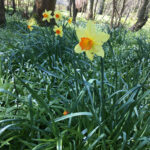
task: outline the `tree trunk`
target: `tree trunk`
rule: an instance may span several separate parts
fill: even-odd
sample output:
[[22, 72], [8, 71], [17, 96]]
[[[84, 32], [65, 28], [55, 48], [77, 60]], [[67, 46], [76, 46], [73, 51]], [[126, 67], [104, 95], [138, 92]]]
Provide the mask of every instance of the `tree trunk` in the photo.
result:
[[97, 8], [98, 0], [96, 0], [94, 10], [94, 19], [95, 19]]
[[70, 17], [72, 17], [72, 8], [71, 10], [72, 4], [72, 0], [69, 0], [69, 9]]
[[93, 12], [94, 0], [88, 0], [88, 12], [87, 19], [93, 19]]
[[76, 22], [76, 19], [78, 11], [76, 7], [75, 0], [72, 0], [73, 8], [73, 22]]
[[100, 0], [100, 5], [98, 14], [101, 14], [102, 16], [104, 9], [105, 0]]
[[111, 19], [111, 28], [115, 27], [114, 26], [114, 19], [116, 15], [116, 0], [113, 0], [113, 6]]
[[17, 5], [18, 9], [20, 9], [21, 5], [21, 1], [19, 0], [18, 1], [18, 7]]
[[137, 31], [141, 29], [146, 23], [148, 19], [148, 11], [149, 7], [148, 4], [150, 4], [150, 0], [143, 0], [143, 5], [142, 3], [141, 7], [138, 12], [138, 17], [137, 15], [138, 19], [137, 22], [129, 29], [132, 31]]
[[[52, 15], [53, 15], [55, 10], [56, 0], [35, 0], [34, 12], [38, 22], [42, 25], [44, 25], [42, 20], [43, 18], [43, 16], [42, 15], [45, 10], [49, 11], [50, 9], [52, 11]], [[52, 25], [56, 24], [55, 23], [54, 19], [51, 19], [50, 24]]]
[[6, 22], [5, 13], [4, 4], [4, 0], [0, 0], [0, 26], [5, 24]]
[[68, 0], [67, 12], [68, 10], [71, 18], [72, 15], [71, 10], [72, 3], [72, 0]]
[[120, 26], [121, 26], [121, 19], [123, 15], [126, 5], [127, 0], [117, 1], [118, 0], [113, 0], [113, 6], [111, 20], [111, 28], [116, 28]]
[[7, 0], [7, 12], [9, 9], [9, 1]]
[[15, 0], [12, 0], [12, 3], [13, 11], [11, 15], [13, 15], [16, 11], [16, 7]]

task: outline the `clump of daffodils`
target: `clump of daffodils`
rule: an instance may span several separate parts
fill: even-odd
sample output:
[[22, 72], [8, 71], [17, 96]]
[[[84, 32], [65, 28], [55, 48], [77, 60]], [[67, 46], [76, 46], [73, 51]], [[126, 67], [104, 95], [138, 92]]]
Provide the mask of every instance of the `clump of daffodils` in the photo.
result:
[[63, 35], [62, 26], [59, 27], [55, 26], [54, 27], [53, 31], [54, 31], [56, 36], [58, 36], [62, 37]]
[[88, 58], [92, 61], [94, 57], [95, 53], [98, 56], [104, 57], [104, 51], [102, 47], [102, 46], [104, 43], [105, 42], [109, 39], [109, 34], [107, 34], [103, 32], [97, 31], [96, 28], [95, 24], [91, 21], [90, 20], [87, 24], [87, 26], [84, 30], [84, 28], [80, 28], [76, 29], [76, 32], [79, 42], [75, 47], [75, 51], [76, 53], [80, 53], [85, 52]]
[[50, 22], [50, 19], [53, 17], [51, 15], [52, 11], [47, 11], [46, 9], [45, 12], [43, 12], [42, 16], [43, 14], [43, 19], [41, 20], [46, 21]]

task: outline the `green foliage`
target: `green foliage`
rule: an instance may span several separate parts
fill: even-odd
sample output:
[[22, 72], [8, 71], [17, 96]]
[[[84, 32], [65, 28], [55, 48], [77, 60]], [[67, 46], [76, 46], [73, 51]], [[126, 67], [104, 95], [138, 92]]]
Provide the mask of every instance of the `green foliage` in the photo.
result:
[[[29, 32], [24, 22], [8, 20], [8, 26], [0, 32], [0, 45], [3, 55], [0, 56], [1, 60], [1, 73], [0, 102], [0, 149], [5, 150], [60, 150], [115, 150], [137, 150], [150, 148], [150, 110], [150, 77], [150, 52], [150, 44], [148, 40], [148, 34], [142, 34], [142, 32], [137, 34], [128, 32], [124, 29], [118, 29], [111, 31], [105, 27], [104, 29], [111, 35], [110, 39], [104, 46], [105, 53], [104, 66], [104, 87], [102, 92], [101, 60], [97, 56], [92, 63], [83, 54], [79, 55], [74, 53], [74, 46], [78, 43], [74, 28], [68, 26], [64, 26], [64, 36], [61, 38], [55, 37], [52, 28], [34, 27], [33, 31]], [[69, 114], [65, 116], [62, 115], [64, 110], [68, 110]]]

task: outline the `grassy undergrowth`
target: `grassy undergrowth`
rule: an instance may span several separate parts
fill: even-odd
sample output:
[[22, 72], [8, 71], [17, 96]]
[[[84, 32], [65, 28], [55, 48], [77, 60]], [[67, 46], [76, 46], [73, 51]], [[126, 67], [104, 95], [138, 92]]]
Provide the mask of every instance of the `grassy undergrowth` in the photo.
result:
[[[29, 32], [24, 21], [20, 21], [15, 18], [12, 19], [8, 18], [8, 23], [6, 27], [0, 30], [0, 45], [1, 49], [0, 62], [1, 63], [0, 72], [1, 79], [0, 84], [0, 149], [5, 150], [63, 150], [128, 150], [150, 149], [150, 56], [150, 48], [149, 33], [146, 31], [141, 31], [137, 33], [132, 33], [123, 29], [116, 29], [112, 31], [108, 28], [97, 24], [97, 28], [109, 33], [110, 37], [109, 41], [104, 45], [105, 57], [103, 61], [104, 73], [104, 84], [102, 89], [101, 61], [101, 57], [95, 57], [94, 61], [89, 61], [83, 53], [81, 55], [74, 53], [74, 46], [78, 43], [74, 27], [64, 26], [64, 36], [61, 38], [56, 38], [51, 28], [35, 27], [33, 31]], [[69, 114], [63, 117], [64, 110], [68, 110]]]

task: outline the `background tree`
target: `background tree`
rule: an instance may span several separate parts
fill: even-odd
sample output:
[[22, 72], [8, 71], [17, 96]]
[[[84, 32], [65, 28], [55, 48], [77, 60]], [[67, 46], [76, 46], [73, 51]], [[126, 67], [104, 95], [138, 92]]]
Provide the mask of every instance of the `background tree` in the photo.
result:
[[127, 0], [117, 1], [118, 0], [113, 0], [113, 5], [112, 6], [113, 10], [112, 8], [111, 24], [111, 28], [115, 28], [119, 27], [121, 23], [121, 19], [123, 15], [124, 11], [126, 7], [126, 4]]
[[95, 18], [95, 17], [97, 9], [98, 0], [96, 0], [94, 6], [94, 20]]
[[13, 11], [11, 15], [13, 15], [16, 11], [16, 5], [15, 0], [12, 0], [12, 3]]
[[73, 8], [73, 22], [76, 22], [76, 18], [77, 14], [78, 11], [76, 7], [75, 0], [72, 0]]
[[94, 4], [94, 0], [88, 0], [88, 7], [87, 12], [88, 10], [87, 19], [93, 19], [93, 10]]
[[87, 5], [88, 1], [89, 0], [71, 0], [73, 5], [73, 21], [75, 22], [76, 21], [77, 13], [80, 12], [85, 12], [86, 10]]
[[[42, 18], [43, 18], [42, 14], [45, 10], [49, 11], [50, 9], [52, 11], [52, 15], [53, 15], [55, 10], [56, 0], [35, 0], [34, 11], [36, 17], [38, 22], [42, 24]], [[54, 24], [55, 23], [53, 18], [52, 20], [51, 18], [51, 24]]]
[[7, 0], [7, 11], [9, 8], [9, 0]]
[[146, 23], [148, 19], [148, 14], [150, 2], [150, 0], [143, 0], [143, 5], [142, 3], [141, 7], [138, 12], [137, 18], [138, 18], [136, 23], [129, 29], [132, 31], [137, 31], [141, 29]]
[[6, 23], [5, 12], [4, 4], [4, 0], [0, 0], [0, 26], [5, 24]]
[[69, 7], [70, 17], [72, 17], [71, 8], [72, 4], [72, 0], [69, 0]]
[[104, 8], [105, 0], [100, 0], [99, 11], [98, 9], [98, 14], [103, 14]]

